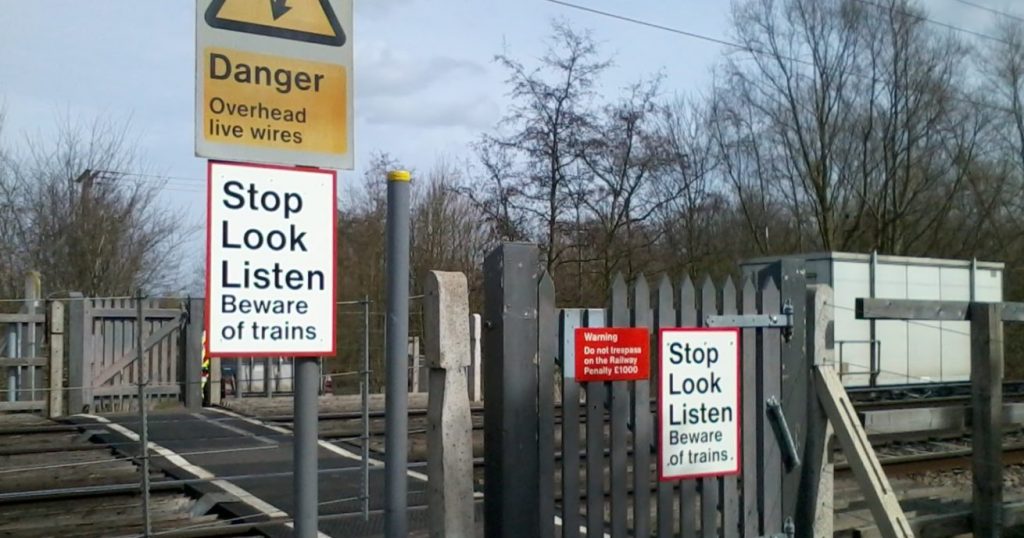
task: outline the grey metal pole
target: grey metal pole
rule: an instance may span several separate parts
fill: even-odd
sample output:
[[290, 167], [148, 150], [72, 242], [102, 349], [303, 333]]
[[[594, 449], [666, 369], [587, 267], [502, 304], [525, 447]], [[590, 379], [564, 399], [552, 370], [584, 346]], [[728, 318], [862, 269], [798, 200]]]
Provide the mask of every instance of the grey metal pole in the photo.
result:
[[[877, 339], [876, 320], [872, 319], [869, 322], [869, 385], [873, 387], [877, 385], [880, 366], [880, 346], [876, 347], [875, 343]], [[869, 296], [873, 298], [877, 297], [878, 261], [878, 255], [877, 250], [873, 250], [870, 256], [869, 271]]]
[[318, 416], [317, 402], [319, 375], [319, 359], [304, 357], [294, 359], [295, 378], [294, 397], [294, 466], [295, 536], [299, 538], [315, 538], [318, 534]]
[[386, 365], [387, 379], [385, 395], [386, 399], [385, 482], [385, 538], [404, 538], [408, 535], [407, 520], [408, 410], [408, 341], [410, 214], [410, 174], [406, 171], [393, 171], [388, 174], [387, 199], [387, 274]]
[[370, 363], [369, 357], [370, 353], [370, 299], [364, 295], [363, 308], [364, 333], [363, 366], [361, 374], [362, 380], [361, 386], [362, 424], [361, 446], [362, 450], [362, 508], [364, 521], [368, 521], [369, 513], [369, 422], [368, 402]]
[[148, 420], [145, 390], [147, 383], [143, 348], [144, 342], [143, 329], [144, 325], [143, 298], [142, 290], [138, 290], [136, 294], [137, 316], [135, 332], [136, 336], [138, 371], [137, 383], [138, 391], [138, 401], [140, 417], [140, 440], [142, 491], [142, 507], [144, 523], [144, 536], [147, 538], [151, 536], [151, 523], [149, 507], [150, 501], [149, 468], [148, 435]]

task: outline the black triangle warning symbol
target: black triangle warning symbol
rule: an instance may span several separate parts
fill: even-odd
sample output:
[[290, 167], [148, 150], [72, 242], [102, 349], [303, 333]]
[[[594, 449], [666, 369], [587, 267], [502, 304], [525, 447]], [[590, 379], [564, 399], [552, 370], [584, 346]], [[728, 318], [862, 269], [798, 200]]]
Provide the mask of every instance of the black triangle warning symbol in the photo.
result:
[[208, 25], [215, 28], [333, 46], [343, 46], [346, 42], [346, 36], [328, 0], [212, 0], [204, 15]]

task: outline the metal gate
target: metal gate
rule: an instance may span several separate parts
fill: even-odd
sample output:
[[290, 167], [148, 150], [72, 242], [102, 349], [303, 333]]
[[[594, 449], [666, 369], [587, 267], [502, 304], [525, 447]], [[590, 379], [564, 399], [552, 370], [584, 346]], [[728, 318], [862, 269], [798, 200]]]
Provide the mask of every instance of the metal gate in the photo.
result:
[[[783, 260], [737, 288], [729, 279], [718, 289], [708, 277], [697, 288], [688, 277], [675, 285], [666, 277], [660, 277], [653, 292], [642, 274], [628, 286], [621, 276], [614, 279], [607, 308], [556, 309], [554, 282], [539, 269], [539, 251], [535, 245], [506, 243], [485, 260], [485, 487], [486, 536], [659, 536], [763, 536], [793, 532], [792, 520], [807, 521], [800, 504], [809, 491], [802, 487], [799, 448], [805, 437], [809, 397], [804, 318], [808, 289], [799, 265]], [[705, 326], [711, 324], [742, 326], [742, 469], [740, 475], [668, 482], [657, 482], [655, 422], [651, 383], [656, 383], [656, 351], [652, 351], [651, 380], [584, 383], [557, 374], [557, 366], [569, 358], [576, 326], [647, 327], [655, 350], [660, 328]]]

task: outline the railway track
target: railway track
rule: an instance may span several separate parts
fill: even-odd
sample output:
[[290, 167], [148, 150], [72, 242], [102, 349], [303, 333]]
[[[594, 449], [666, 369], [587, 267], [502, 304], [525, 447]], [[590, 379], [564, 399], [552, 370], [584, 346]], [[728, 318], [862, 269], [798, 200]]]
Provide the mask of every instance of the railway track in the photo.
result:
[[[919, 432], [912, 437], [887, 435], [870, 436], [881, 464], [889, 475], [896, 476], [933, 471], [967, 469], [971, 467], [971, 448], [969, 435], [962, 431]], [[334, 413], [321, 416], [321, 438], [329, 441], [346, 443], [357, 449], [361, 446], [362, 432], [359, 413]], [[868, 410], [950, 406], [964, 403], [965, 399], [959, 395], [932, 399], [866, 404], [857, 408]], [[1004, 440], [1004, 465], [1024, 464], [1024, 433], [1008, 432]], [[370, 447], [375, 456], [381, 457], [385, 435], [383, 412], [370, 413]], [[409, 431], [410, 437], [419, 439], [425, 445], [426, 427], [426, 410], [411, 410], [410, 414]], [[483, 411], [476, 407], [473, 411], [473, 426], [477, 444], [482, 443]], [[279, 415], [260, 418], [290, 427], [290, 417]], [[836, 466], [837, 475], [842, 476], [851, 472], [840, 454]], [[425, 453], [413, 450], [410, 460], [413, 465], [420, 465], [425, 459]], [[482, 451], [478, 445], [474, 466], [478, 468], [483, 466]], [[556, 411], [556, 423], [561, 423], [561, 415]], [[581, 427], [585, 425], [585, 417], [581, 415]], [[556, 453], [556, 459], [561, 460], [560, 453]]]
[[[890, 402], [894, 403], [903, 402], [910, 406], [915, 406], [917, 402], [931, 402], [940, 401], [947, 398], [954, 399], [969, 400], [971, 392], [971, 386], [969, 382], [949, 382], [945, 383], [922, 383], [902, 385], [891, 385], [871, 387], [846, 387], [847, 392], [854, 405], [859, 407], [868, 404], [876, 404], [885, 405]], [[1007, 400], [1024, 398], [1024, 380], [1011, 380], [1003, 382], [1003, 396]]]

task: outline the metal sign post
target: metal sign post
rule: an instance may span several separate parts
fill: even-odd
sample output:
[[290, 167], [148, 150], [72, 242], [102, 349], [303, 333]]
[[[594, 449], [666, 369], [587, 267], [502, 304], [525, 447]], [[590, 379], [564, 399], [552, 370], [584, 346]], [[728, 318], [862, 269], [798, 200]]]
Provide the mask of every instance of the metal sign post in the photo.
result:
[[210, 357], [266, 357], [295, 356], [294, 437], [294, 514], [296, 537], [311, 538], [318, 536], [318, 398], [321, 374], [318, 357], [335, 355], [336, 338], [336, 174], [332, 171], [220, 162], [209, 163], [207, 240], [206, 345]]
[[294, 359], [295, 377], [294, 410], [294, 463], [295, 533], [298, 538], [315, 538], [318, 534], [318, 415], [319, 367], [317, 358], [298, 357]]
[[386, 360], [387, 378], [386, 393], [385, 508], [385, 538], [405, 538], [407, 533], [408, 397], [408, 363], [407, 356], [409, 293], [410, 174], [406, 171], [393, 171], [388, 174], [387, 201], [387, 283]]
[[150, 498], [149, 465], [147, 403], [145, 391], [148, 380], [144, 356], [144, 338], [143, 329], [145, 325], [145, 319], [143, 309], [143, 302], [144, 296], [140, 288], [135, 294], [137, 314], [135, 333], [136, 337], [136, 346], [138, 403], [140, 419], [140, 435], [139, 439], [140, 449], [142, 507], [144, 528], [143, 535], [147, 538], [151, 537]]

